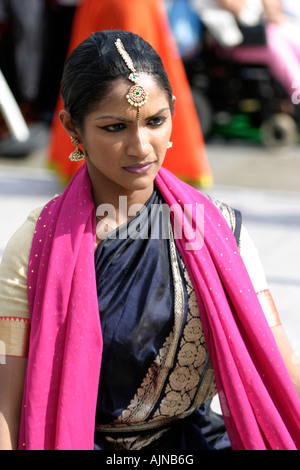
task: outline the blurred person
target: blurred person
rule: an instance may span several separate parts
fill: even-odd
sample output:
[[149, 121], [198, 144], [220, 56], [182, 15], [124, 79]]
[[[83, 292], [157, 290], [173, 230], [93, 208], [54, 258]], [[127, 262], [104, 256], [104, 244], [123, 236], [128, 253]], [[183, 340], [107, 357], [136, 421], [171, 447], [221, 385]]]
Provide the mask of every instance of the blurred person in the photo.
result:
[[[218, 0], [190, 0], [191, 6], [195, 12], [197, 12], [200, 18], [214, 39], [223, 47], [228, 48], [241, 44], [245, 39], [236, 20], [237, 16], [241, 14], [241, 7], [240, 0], [222, 2]], [[240, 18], [243, 23], [248, 26], [254, 26], [257, 22], [258, 18], [262, 11], [262, 7], [261, 0], [252, 0], [247, 3], [247, 9], [243, 10], [243, 18]]]
[[[265, 39], [263, 39], [262, 44], [243, 44], [243, 38], [241, 34], [236, 43], [231, 45], [222, 51], [224, 56], [241, 63], [256, 64], [262, 64], [267, 66], [275, 79], [282, 85], [286, 92], [288, 97], [292, 98], [296, 84], [299, 83], [300, 71], [300, 41], [299, 28], [295, 23], [291, 22], [284, 12], [283, 7], [280, 0], [199, 0], [193, 0], [193, 4], [197, 7], [200, 17], [203, 10], [202, 2], [213, 4], [231, 14], [243, 26], [250, 26], [261, 25], [265, 32]], [[243, 30], [245, 33], [245, 38], [247, 41], [247, 28]], [[238, 31], [238, 25], [235, 26]]]
[[300, 368], [283, 329], [254, 246], [242, 222], [241, 214], [223, 203], [209, 199], [162, 167], [169, 145], [176, 102], [161, 59], [152, 47], [135, 33], [110, 30], [95, 33], [73, 50], [65, 65], [61, 90], [65, 108], [60, 113], [61, 124], [74, 146], [70, 159], [73, 163], [79, 159], [84, 163], [62, 194], [32, 212], [7, 245], [0, 267], [0, 345], [2, 349], [0, 372], [0, 448], [27, 450], [146, 450], [156, 452], [214, 449], [202, 425], [201, 405], [218, 391], [225, 424], [232, 448], [241, 450], [300, 449]]
[[51, 121], [59, 93], [62, 70], [68, 47], [72, 17], [75, 8], [80, 0], [13, 0], [0, 0], [0, 66], [5, 76], [22, 113], [30, 128], [30, 134], [26, 142], [19, 142], [9, 135], [8, 127], [4, 122], [0, 130], [0, 134], [3, 138], [0, 145], [0, 155], [11, 156], [25, 156], [37, 148], [43, 148], [48, 142], [49, 125]]
[[[213, 178], [207, 157], [204, 141], [199, 120], [181, 58], [172, 34], [163, 0], [129, 0], [122, 2], [118, 0], [83, 0], [77, 8], [74, 19], [69, 49], [69, 52], [94, 31], [109, 29], [119, 29], [136, 32], [151, 44], [161, 56], [165, 67], [169, 75], [177, 102], [176, 113], [173, 126], [173, 148], [167, 156], [164, 165], [172, 172], [186, 181], [203, 186], [211, 186]], [[62, 107], [62, 101], [59, 100], [51, 128], [49, 151], [49, 164], [58, 171], [63, 180], [69, 180], [81, 163], [72, 166], [65, 156], [71, 149], [70, 143], [60, 126], [58, 115]]]
[[201, 51], [203, 35], [202, 23], [198, 15], [193, 10], [190, 5], [190, 0], [164, 0], [164, 2], [168, 16], [172, 32], [179, 52], [184, 62], [185, 61], [197, 56]]
[[7, 25], [1, 37], [1, 51], [0, 66], [16, 99], [20, 105], [23, 112], [29, 121], [37, 119], [37, 102], [40, 80], [43, 49], [43, 42], [41, 38], [43, 37], [44, 17], [44, 1], [38, 0], [0, 0], [0, 23]]
[[299, 1], [291, 0], [280, 0], [284, 13], [291, 19], [295, 21], [300, 21], [300, 5]]
[[50, 124], [53, 118], [53, 115], [59, 95], [60, 85], [63, 68], [68, 49], [73, 19], [76, 8], [81, 0], [43, 0], [45, 4], [45, 13], [43, 39], [43, 57], [40, 82], [39, 89], [38, 102], [42, 120]]

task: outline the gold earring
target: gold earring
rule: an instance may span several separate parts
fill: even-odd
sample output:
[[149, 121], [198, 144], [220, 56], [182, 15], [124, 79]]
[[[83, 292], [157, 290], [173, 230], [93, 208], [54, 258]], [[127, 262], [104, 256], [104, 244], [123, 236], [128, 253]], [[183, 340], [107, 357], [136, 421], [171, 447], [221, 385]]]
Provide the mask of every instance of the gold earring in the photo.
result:
[[71, 137], [71, 141], [72, 143], [76, 148], [69, 156], [70, 161], [75, 162], [81, 161], [85, 159], [85, 154], [79, 147], [80, 143], [78, 139], [73, 137]]
[[168, 149], [172, 148], [173, 144], [173, 142], [168, 142], [167, 149]]

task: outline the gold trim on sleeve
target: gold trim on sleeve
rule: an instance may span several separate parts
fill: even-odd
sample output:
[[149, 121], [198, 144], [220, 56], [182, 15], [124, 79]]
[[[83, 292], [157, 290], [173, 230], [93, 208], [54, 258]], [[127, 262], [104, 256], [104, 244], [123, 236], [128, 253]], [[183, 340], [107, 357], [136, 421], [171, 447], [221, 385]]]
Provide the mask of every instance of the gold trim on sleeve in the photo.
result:
[[25, 318], [15, 317], [0, 317], [0, 341], [2, 346], [1, 349], [1, 355], [19, 357], [26, 358], [28, 355], [29, 340], [30, 328], [30, 320]]
[[267, 289], [257, 293], [257, 295], [270, 328], [281, 325], [281, 323], [279, 315], [275, 304], [272, 296], [269, 290]]

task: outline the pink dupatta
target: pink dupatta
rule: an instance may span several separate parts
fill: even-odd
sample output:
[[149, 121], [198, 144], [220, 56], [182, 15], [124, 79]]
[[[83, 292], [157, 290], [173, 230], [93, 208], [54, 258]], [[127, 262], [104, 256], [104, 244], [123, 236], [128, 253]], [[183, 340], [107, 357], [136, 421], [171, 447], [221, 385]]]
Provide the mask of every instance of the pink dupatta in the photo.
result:
[[[28, 272], [28, 297], [31, 316], [31, 336], [20, 428], [19, 449], [93, 449], [96, 406], [101, 362], [102, 340], [96, 289], [94, 258], [95, 240], [95, 212], [87, 169], [84, 165], [74, 177], [62, 195], [47, 204], [40, 215], [33, 240]], [[280, 355], [238, 251], [234, 237], [225, 220], [214, 204], [193, 188], [187, 185], [162, 168], [157, 175], [156, 184], [174, 214], [173, 224], [184, 217], [184, 225], [195, 229], [196, 205], [203, 204], [205, 220], [202, 246], [191, 249], [191, 239], [177, 238], [176, 243], [188, 270], [199, 302], [200, 313], [207, 345], [213, 364], [219, 396], [228, 433], [233, 449], [300, 449], [300, 408], [299, 399]]]

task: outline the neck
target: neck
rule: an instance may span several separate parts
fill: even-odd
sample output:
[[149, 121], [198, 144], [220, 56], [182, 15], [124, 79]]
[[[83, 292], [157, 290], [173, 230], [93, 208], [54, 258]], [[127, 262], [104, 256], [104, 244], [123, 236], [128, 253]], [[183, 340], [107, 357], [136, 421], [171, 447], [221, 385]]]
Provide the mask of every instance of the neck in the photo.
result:
[[96, 209], [97, 215], [101, 214], [106, 217], [107, 221], [110, 217], [117, 227], [122, 224], [135, 215], [148, 200], [153, 192], [154, 185], [153, 183], [148, 187], [144, 189], [131, 191], [120, 187], [112, 182], [100, 181], [96, 178], [90, 176], [92, 188], [92, 193]]

